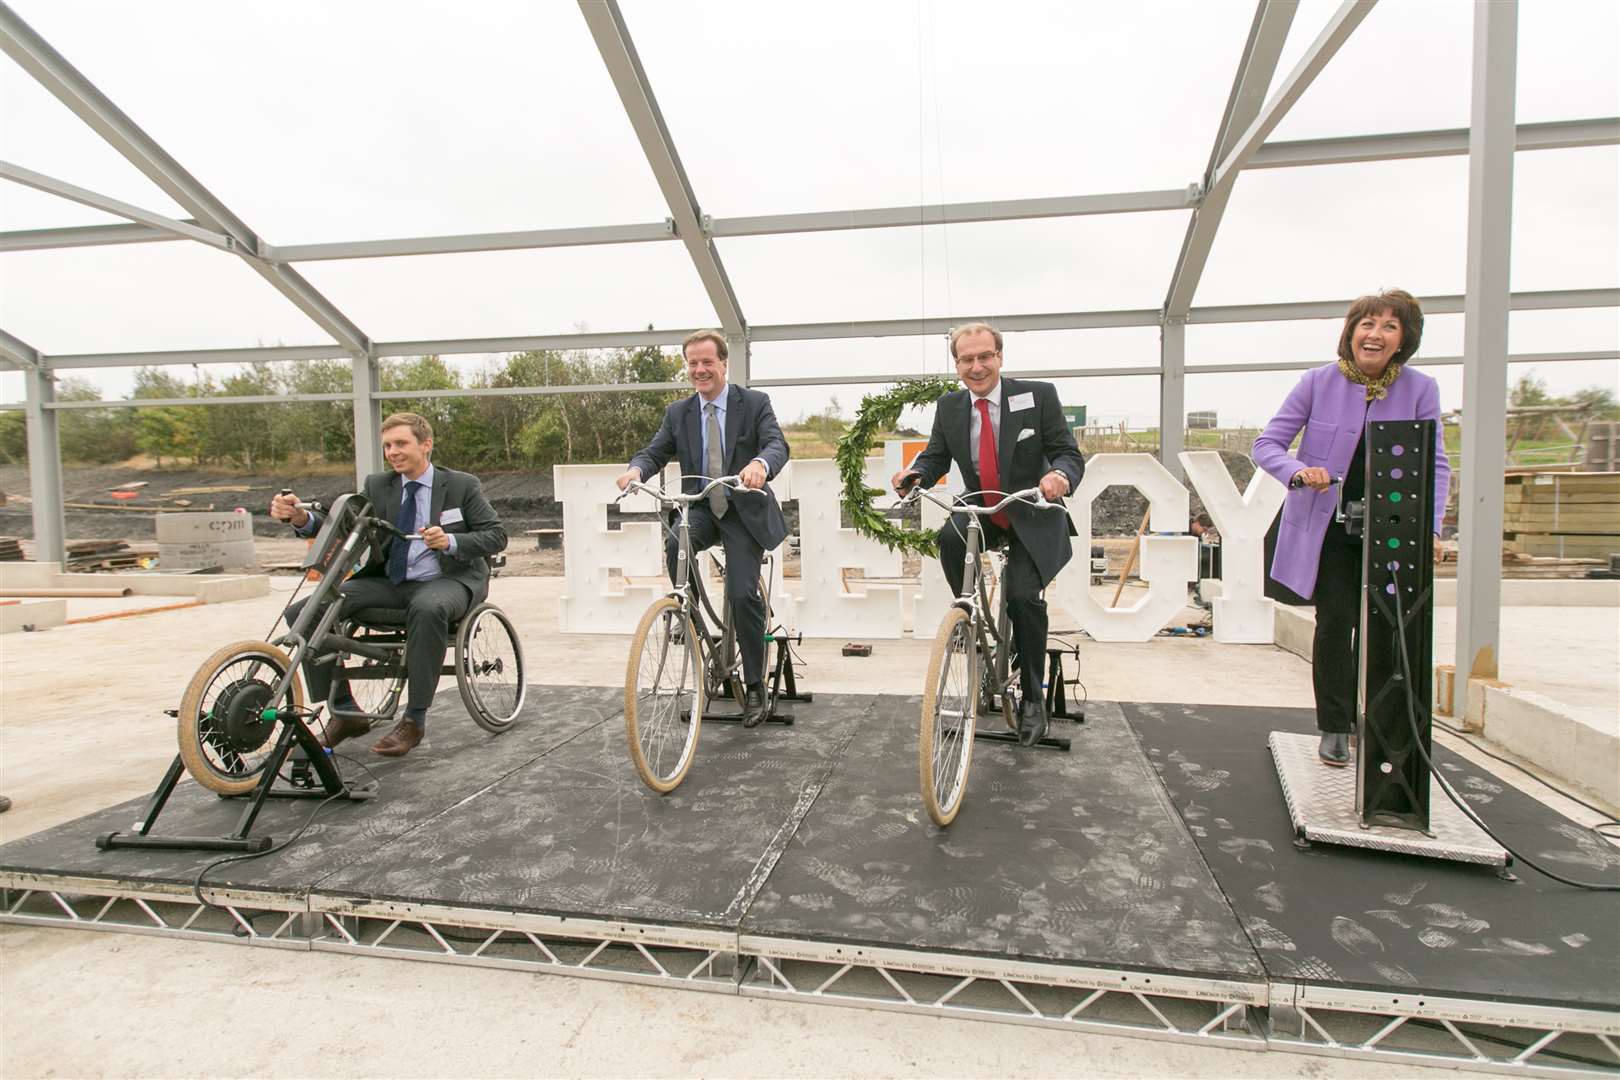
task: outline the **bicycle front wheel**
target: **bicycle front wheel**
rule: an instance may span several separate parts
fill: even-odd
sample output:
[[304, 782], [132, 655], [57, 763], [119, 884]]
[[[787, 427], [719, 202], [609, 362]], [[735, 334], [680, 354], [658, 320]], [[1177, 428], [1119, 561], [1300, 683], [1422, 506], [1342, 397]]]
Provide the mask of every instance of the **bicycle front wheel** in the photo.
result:
[[979, 674], [972, 623], [968, 612], [953, 606], [942, 621], [933, 644], [922, 705], [918, 754], [920, 787], [929, 815], [938, 826], [949, 826], [960, 809], [970, 767], [977, 710]]
[[649, 788], [663, 795], [681, 784], [695, 756], [704, 704], [704, 676], [695, 627], [686, 611], [673, 598], [665, 597], [652, 604], [643, 616], [631, 641], [626, 675], [624, 708], [630, 754], [638, 775]]
[[[283, 723], [300, 721], [265, 717], [286, 705], [302, 710], [304, 700], [298, 677], [287, 678], [291, 661], [281, 649], [261, 641], [249, 640], [222, 647], [204, 662], [185, 689], [178, 712], [179, 753], [186, 770], [204, 787], [220, 795], [241, 795], [252, 791], [259, 782]], [[283, 694], [275, 695], [275, 686], [285, 680]]]

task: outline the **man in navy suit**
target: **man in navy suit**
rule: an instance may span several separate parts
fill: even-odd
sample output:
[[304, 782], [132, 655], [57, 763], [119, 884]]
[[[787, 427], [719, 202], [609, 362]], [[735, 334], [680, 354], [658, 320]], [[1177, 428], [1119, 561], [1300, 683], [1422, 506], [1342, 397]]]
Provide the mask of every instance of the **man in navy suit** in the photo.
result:
[[[784, 468], [790, 453], [766, 393], [727, 384], [728, 343], [718, 330], [699, 330], [683, 341], [684, 366], [697, 393], [669, 406], [651, 443], [633, 458], [617, 482], [619, 489], [659, 473], [672, 457], [680, 461], [685, 493], [695, 494], [707, 483], [697, 478], [738, 475], [744, 486], [760, 494], [712, 492], [708, 499], [691, 505], [688, 521], [693, 552], [722, 543], [726, 556], [726, 596], [736, 629], [745, 680], [744, 726], [755, 727], [768, 716], [763, 690], [766, 620], [765, 602], [757, 583], [764, 552], [776, 548], [787, 535], [787, 526], [776, 496], [765, 483]], [[679, 541], [672, 531], [666, 542], [666, 557], [671, 580], [675, 580]]]
[[[918, 482], [931, 487], [955, 462], [969, 491], [1012, 492], [1038, 486], [1044, 498], [1055, 503], [1079, 486], [1085, 464], [1061, 411], [1056, 389], [1051, 383], [1001, 378], [1003, 335], [987, 323], [973, 323], [957, 328], [950, 336], [950, 351], [964, 387], [938, 399], [929, 443], [908, 468], [897, 472], [890, 482], [898, 493]], [[1020, 742], [1029, 747], [1043, 738], [1047, 726], [1041, 684], [1049, 617], [1041, 593], [1072, 556], [1071, 525], [1066, 512], [1039, 509], [1017, 501], [1000, 514], [980, 521], [987, 549], [1005, 538], [1010, 542], [1003, 579], [1019, 664], [1022, 695], [1018, 713]], [[954, 596], [961, 592], [965, 571], [967, 514], [954, 514], [938, 533], [940, 560]], [[980, 501], [993, 506], [1003, 495], [987, 493]]]

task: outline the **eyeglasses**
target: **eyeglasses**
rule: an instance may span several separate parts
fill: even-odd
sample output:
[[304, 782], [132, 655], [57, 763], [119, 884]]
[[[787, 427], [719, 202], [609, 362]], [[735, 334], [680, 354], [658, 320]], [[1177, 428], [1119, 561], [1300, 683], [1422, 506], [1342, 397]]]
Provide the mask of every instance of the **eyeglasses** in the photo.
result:
[[1000, 355], [999, 350], [991, 350], [968, 356], [958, 356], [955, 361], [959, 366], [985, 363]]

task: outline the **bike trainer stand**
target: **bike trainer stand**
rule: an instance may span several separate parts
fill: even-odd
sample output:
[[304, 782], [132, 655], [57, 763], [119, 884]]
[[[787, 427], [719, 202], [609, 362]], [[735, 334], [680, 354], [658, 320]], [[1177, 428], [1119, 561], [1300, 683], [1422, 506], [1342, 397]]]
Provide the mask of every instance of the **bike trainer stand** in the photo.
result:
[[[763, 723], [790, 725], [794, 723], [794, 714], [780, 712], [777, 707], [780, 701], [788, 701], [808, 703], [813, 700], [813, 693], [798, 690], [790, 645], [802, 643], [802, 633], [789, 634], [780, 629], [766, 635], [767, 646], [775, 645], [775, 654], [766, 690], [769, 712]], [[704, 722], [740, 723], [741, 715], [705, 713], [701, 716]]]
[[[345, 783], [331, 759], [331, 752], [321, 745], [308, 724], [320, 714], [318, 709], [312, 713], [284, 711], [281, 735], [264, 765], [259, 783], [247, 797], [251, 799], [239, 818], [235, 829], [225, 837], [151, 835], [151, 830], [185, 770], [178, 753], [130, 832], [113, 832], [96, 837], [97, 849], [136, 849], [194, 850], [260, 853], [273, 847], [274, 837], [251, 835], [252, 826], [268, 798], [366, 800], [377, 794], [377, 781], [354, 789]], [[290, 758], [292, 762], [291, 787], [275, 787], [281, 767]]]

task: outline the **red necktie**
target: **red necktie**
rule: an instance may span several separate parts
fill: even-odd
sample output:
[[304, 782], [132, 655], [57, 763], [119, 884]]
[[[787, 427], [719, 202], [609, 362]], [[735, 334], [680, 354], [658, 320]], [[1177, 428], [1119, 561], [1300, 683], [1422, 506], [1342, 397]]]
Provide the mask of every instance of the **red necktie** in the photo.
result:
[[[988, 492], [1000, 491], [1001, 486], [995, 434], [989, 411], [989, 399], [979, 398], [974, 402], [979, 411], [981, 423], [979, 438], [979, 470], [982, 489]], [[1011, 526], [1006, 514], [1004, 510], [991, 516], [991, 522], [1003, 528]], [[985, 506], [994, 501], [1000, 501], [1000, 497], [992, 498], [980, 496]]]

